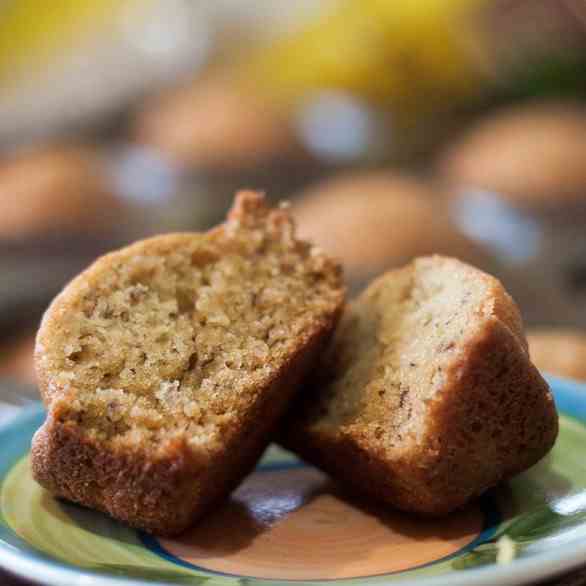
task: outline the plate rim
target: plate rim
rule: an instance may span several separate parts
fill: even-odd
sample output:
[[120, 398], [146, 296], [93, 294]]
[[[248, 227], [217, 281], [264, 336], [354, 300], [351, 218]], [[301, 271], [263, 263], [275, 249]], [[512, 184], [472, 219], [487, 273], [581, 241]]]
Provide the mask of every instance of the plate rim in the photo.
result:
[[[476, 586], [492, 586], [496, 583], [520, 585], [553, 577], [585, 565], [586, 553], [586, 540], [577, 540], [554, 547], [551, 551], [524, 559], [516, 559], [507, 564], [465, 569], [460, 572], [428, 577], [424, 576], [412, 579], [407, 576], [398, 583], [395, 578], [392, 583], [404, 586], [468, 586], [472, 583]], [[38, 557], [18, 549], [0, 539], [0, 567], [18, 577], [49, 586], [152, 586], [156, 584], [169, 584], [169, 582], [157, 582], [126, 577], [109, 576], [100, 572], [76, 567], [56, 559], [42, 557], [42, 552], [37, 552]], [[544, 375], [553, 390], [556, 402], [561, 413], [579, 419], [586, 425], [586, 384], [556, 376]], [[40, 402], [25, 407], [13, 418], [0, 424], [0, 437], [39, 415], [44, 410]], [[349, 578], [333, 580], [282, 580], [255, 578], [260, 583], [272, 584], [309, 585], [341, 583], [355, 583], [356, 578]], [[392, 584], [381, 580], [378, 585]]]

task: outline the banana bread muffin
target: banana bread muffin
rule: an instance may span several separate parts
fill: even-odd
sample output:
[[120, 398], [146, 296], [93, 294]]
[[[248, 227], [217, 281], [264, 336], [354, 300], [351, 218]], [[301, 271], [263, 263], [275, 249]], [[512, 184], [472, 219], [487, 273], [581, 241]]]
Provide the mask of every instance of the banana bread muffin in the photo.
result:
[[12, 239], [68, 233], [103, 233], [119, 223], [127, 210], [121, 199], [114, 194], [113, 188], [106, 179], [106, 174], [98, 153], [89, 146], [65, 145], [56, 144], [15, 152], [0, 159], [0, 238]]
[[6, 377], [13, 378], [21, 382], [33, 384], [36, 383], [33, 358], [33, 352], [35, 344], [35, 339], [34, 334], [29, 333], [13, 342], [0, 345], [0, 377]]
[[159, 534], [175, 534], [185, 529], [215, 501], [226, 495], [254, 465], [269, 440], [273, 427], [332, 332], [343, 305], [344, 294], [340, 268], [317, 249], [295, 238], [294, 227], [285, 209], [270, 211], [259, 193], [240, 192], [225, 224], [205, 234], [170, 234], [145, 240], [103, 257], [68, 285], [47, 311], [38, 334], [35, 359], [41, 394], [48, 408], [48, 418], [33, 439], [32, 468], [36, 480], [55, 495], [101, 510], [135, 527]]
[[586, 331], [570, 328], [540, 328], [528, 331], [527, 337], [529, 345], [529, 349], [532, 360], [541, 371], [552, 374], [581, 381], [586, 381]]
[[436, 253], [454, 256], [486, 268], [492, 268], [489, 257], [480, 246], [469, 239], [453, 224], [438, 192], [419, 179], [384, 171], [373, 171], [341, 175], [318, 183], [304, 192], [300, 200], [292, 205], [292, 212], [296, 219], [300, 236], [313, 241], [342, 262], [348, 278], [361, 283], [388, 269], [401, 266], [417, 256]]
[[438, 166], [440, 176], [454, 189], [473, 188], [494, 191], [517, 207], [552, 207], [584, 200], [586, 184], [586, 169], [584, 162], [586, 155], [586, 107], [572, 102], [537, 102], [521, 106], [515, 106], [499, 111], [476, 124], [448, 149], [441, 157]]
[[529, 359], [518, 308], [496, 279], [457, 260], [437, 256], [417, 259], [404, 268], [387, 273], [375, 281], [350, 307], [341, 323], [323, 369], [329, 378], [321, 382], [319, 401], [308, 393], [290, 420], [283, 439], [284, 445], [356, 489], [407, 511], [442, 515], [459, 507], [488, 488], [528, 468], [544, 456], [553, 445], [557, 432], [557, 414], [549, 388]]
[[282, 113], [273, 101], [229, 74], [218, 71], [166, 93], [149, 102], [134, 123], [134, 135], [137, 142], [161, 152], [170, 160], [181, 167], [211, 168], [226, 171], [251, 167], [282, 157], [299, 157], [303, 151], [296, 137], [288, 117]]
[[504, 108], [476, 123], [441, 156], [438, 165], [439, 175], [451, 192], [449, 203], [454, 219], [467, 235], [486, 246], [500, 261], [499, 274], [522, 308], [527, 324], [553, 323], [586, 328], [586, 288], [584, 278], [586, 267], [584, 252], [586, 248], [586, 165], [586, 106], [583, 102], [567, 101], [538, 101]]

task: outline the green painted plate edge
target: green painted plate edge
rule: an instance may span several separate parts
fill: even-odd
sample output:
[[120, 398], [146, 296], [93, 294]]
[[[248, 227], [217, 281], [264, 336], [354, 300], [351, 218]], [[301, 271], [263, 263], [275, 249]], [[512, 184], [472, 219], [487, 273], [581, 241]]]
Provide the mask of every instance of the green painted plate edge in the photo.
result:
[[[439, 576], [410, 578], [407, 573], [400, 584], [404, 586], [492, 586], [496, 583], [500, 585], [520, 585], [547, 578], [585, 564], [586, 556], [586, 539], [553, 547], [550, 551], [528, 558], [515, 560], [509, 564], [466, 569], [466, 571]], [[58, 561], [39, 552], [25, 551], [28, 546], [22, 539], [22, 549], [5, 542], [9, 535], [12, 542], [19, 541], [10, 530], [0, 510], [0, 566], [16, 575], [40, 584], [62, 586], [152, 586], [155, 582], [123, 577], [109, 576], [96, 572], [83, 570]], [[42, 422], [44, 413], [40, 405], [34, 405], [26, 408], [12, 420], [0, 426], [0, 445], [2, 449], [0, 456], [0, 480], [4, 478], [11, 469], [29, 450], [31, 437], [30, 428]], [[558, 377], [546, 376], [554, 394], [559, 412], [586, 424], [586, 385]], [[256, 580], [266, 585], [303, 584], [326, 584], [337, 581], [290, 581]], [[194, 583], [204, 584], [205, 578], [194, 576]], [[243, 585], [248, 583], [248, 579], [241, 579]]]

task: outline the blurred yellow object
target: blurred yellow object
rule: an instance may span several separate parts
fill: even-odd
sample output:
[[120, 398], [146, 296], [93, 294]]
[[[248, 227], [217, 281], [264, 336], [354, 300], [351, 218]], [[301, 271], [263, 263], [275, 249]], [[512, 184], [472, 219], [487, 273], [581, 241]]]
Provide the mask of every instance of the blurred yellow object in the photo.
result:
[[[37, 67], [44, 64], [60, 51], [68, 48], [87, 31], [110, 25], [116, 18], [122, 9], [130, 3], [136, 3], [137, 0], [11, 0], [1, 4], [0, 11], [0, 79], [5, 79], [17, 75], [27, 67]], [[143, 0], [146, 5], [149, 0]]]
[[277, 42], [272, 46], [259, 52], [246, 74], [250, 81], [263, 87], [286, 102], [297, 101], [313, 90], [328, 89], [347, 91], [374, 103], [394, 108], [404, 115], [437, 109], [440, 104], [462, 96], [466, 97], [478, 91], [479, 60], [482, 43], [477, 37], [478, 33], [467, 19], [491, 0], [426, 0], [422, 2], [398, 0], [343, 0], [333, 11], [323, 14], [303, 30]]

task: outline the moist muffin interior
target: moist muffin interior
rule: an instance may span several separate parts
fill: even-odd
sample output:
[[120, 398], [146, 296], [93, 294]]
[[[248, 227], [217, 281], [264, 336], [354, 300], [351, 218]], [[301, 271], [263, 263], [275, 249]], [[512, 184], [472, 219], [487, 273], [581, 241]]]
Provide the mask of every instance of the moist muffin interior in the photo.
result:
[[484, 301], [487, 287], [483, 281], [459, 278], [455, 281], [450, 270], [441, 270], [420, 262], [396, 272], [394, 279], [381, 278], [375, 286], [368, 289], [351, 307], [341, 324], [328, 360], [335, 364], [336, 379], [332, 380], [323, 396], [321, 409], [316, 412], [317, 424], [322, 428], [359, 431], [387, 448], [406, 449], [425, 431], [425, 417], [426, 405], [442, 387], [445, 381], [446, 368], [470, 334], [470, 326], [476, 317], [492, 310]]
[[264, 212], [232, 217], [222, 228], [205, 235], [172, 235], [154, 247], [130, 248], [110, 256], [108, 268], [93, 274], [92, 279], [69, 304], [50, 348], [43, 348], [41, 367], [58, 374], [52, 383], [67, 392], [60, 396], [59, 419], [82, 423], [88, 435], [117, 446], [144, 447], [144, 441], [159, 446], [179, 435], [189, 438], [189, 445], [210, 450], [221, 443], [222, 435], [254, 400], [261, 387], [275, 377], [302, 338], [341, 303], [340, 269], [312, 246], [295, 239], [293, 225], [282, 212]]

